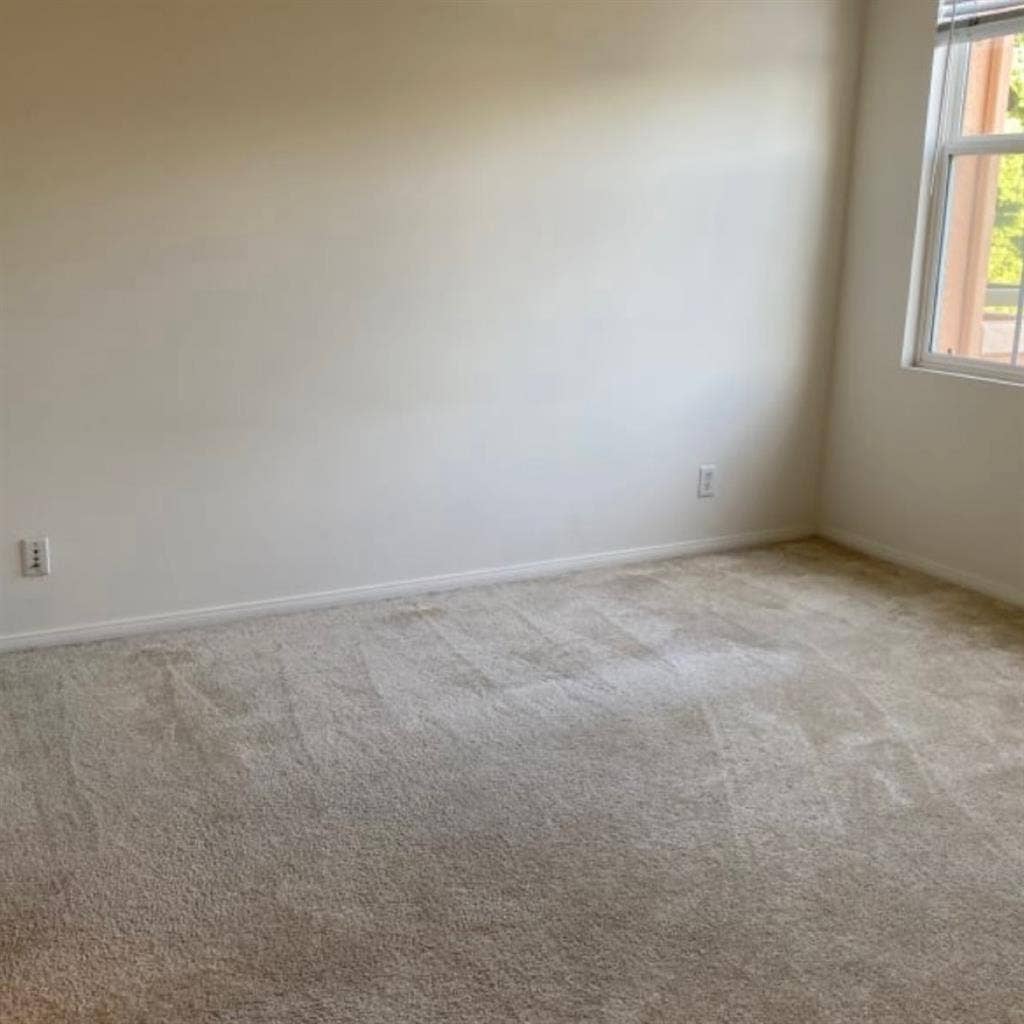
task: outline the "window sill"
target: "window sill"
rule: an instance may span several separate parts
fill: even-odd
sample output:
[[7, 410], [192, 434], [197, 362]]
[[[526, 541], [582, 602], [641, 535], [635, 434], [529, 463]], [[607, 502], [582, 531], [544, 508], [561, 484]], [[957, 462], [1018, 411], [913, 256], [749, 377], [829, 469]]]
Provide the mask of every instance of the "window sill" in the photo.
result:
[[994, 366], [984, 363], [958, 358], [944, 359], [933, 357], [913, 363], [901, 363], [901, 369], [913, 372], [962, 379], [978, 383], [999, 385], [1019, 388], [1024, 387], [1024, 366], [1013, 369]]

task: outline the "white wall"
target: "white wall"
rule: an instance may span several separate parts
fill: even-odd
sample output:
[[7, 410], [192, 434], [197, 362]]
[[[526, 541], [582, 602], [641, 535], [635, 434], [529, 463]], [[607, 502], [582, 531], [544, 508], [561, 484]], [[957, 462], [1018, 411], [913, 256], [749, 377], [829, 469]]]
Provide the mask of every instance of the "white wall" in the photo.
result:
[[823, 518], [827, 531], [856, 545], [908, 561], [1007, 597], [1024, 600], [1024, 389], [1013, 385], [952, 377], [900, 366], [908, 301], [934, 36], [935, 0], [873, 0], [868, 9], [832, 403], [824, 485]]
[[[2, 635], [622, 548], [813, 525], [834, 303], [835, 263], [859, 5], [841, 0], [705, 3], [344, 3], [1, 0], [0, 125], [4, 155], [0, 228], [4, 298]], [[18, 577], [15, 540], [42, 533], [54, 544], [54, 575], [42, 581]], [[697, 464], [719, 464], [720, 497], [696, 501]]]

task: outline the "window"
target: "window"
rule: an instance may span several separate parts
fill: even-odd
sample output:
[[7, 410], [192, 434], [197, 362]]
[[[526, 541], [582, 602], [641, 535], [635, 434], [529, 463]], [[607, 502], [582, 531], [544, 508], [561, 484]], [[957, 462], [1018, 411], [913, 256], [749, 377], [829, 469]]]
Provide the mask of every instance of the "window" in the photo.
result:
[[921, 313], [914, 363], [923, 367], [1024, 382], [1024, 130], [1024, 3], [999, 0], [941, 0], [933, 93], [933, 142], [926, 170], [930, 191]]

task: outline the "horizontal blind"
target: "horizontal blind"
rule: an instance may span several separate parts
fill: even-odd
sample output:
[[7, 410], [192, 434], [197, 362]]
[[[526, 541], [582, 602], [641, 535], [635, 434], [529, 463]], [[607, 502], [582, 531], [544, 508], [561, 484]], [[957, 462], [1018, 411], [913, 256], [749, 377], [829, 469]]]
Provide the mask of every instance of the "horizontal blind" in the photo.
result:
[[994, 33], [998, 31], [999, 23], [1013, 19], [1024, 17], [1024, 0], [940, 0], [938, 11], [938, 25], [939, 31], [980, 29], [990, 27]]

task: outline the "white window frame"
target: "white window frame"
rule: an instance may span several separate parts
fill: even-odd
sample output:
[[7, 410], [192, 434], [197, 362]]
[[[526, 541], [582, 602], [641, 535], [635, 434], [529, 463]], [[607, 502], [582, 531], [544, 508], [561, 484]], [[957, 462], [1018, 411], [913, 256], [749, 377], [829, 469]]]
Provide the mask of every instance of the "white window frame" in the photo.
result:
[[[954, 156], [1024, 154], [1024, 133], [1014, 134], [962, 136], [960, 130], [968, 67], [969, 46], [973, 39], [1024, 32], [1023, 15], [999, 23], [996, 31], [959, 32], [952, 44], [940, 37], [936, 46], [931, 88], [924, 168], [923, 188], [927, 190], [925, 211], [926, 223], [923, 239], [923, 270], [916, 318], [917, 324], [910, 366], [965, 377], [986, 379], [1024, 385], [1024, 365], [1013, 366], [932, 351], [932, 342], [937, 324], [946, 237], [946, 216], [949, 200], [950, 173]], [[1024, 310], [1024, 287], [1023, 283], [1017, 300]], [[1019, 359], [1024, 360], [1024, 344], [1022, 340]]]

